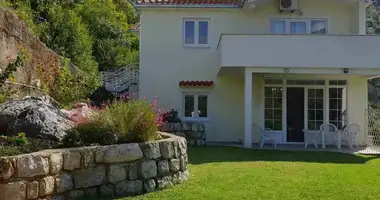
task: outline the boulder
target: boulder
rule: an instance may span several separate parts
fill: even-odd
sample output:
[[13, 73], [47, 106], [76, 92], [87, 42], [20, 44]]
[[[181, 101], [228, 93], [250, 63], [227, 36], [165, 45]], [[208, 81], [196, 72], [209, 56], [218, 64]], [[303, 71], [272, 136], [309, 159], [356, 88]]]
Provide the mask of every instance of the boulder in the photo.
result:
[[39, 190], [39, 185], [38, 181], [35, 181], [27, 183], [27, 195], [28, 199], [34, 199], [38, 198]]
[[118, 165], [111, 165], [109, 168], [108, 174], [108, 178], [109, 182], [113, 183], [118, 182], [120, 182], [126, 180], [127, 171], [126, 168]]
[[50, 173], [54, 174], [58, 174], [61, 170], [63, 166], [63, 158], [62, 153], [55, 153], [50, 155], [50, 161], [49, 159], [50, 165]]
[[180, 165], [181, 167], [180, 163], [180, 159], [171, 159], [169, 162], [169, 166], [170, 170], [174, 172], [178, 172], [180, 169]]
[[0, 158], [0, 178], [6, 179], [5, 180], [10, 178], [13, 174], [15, 170], [12, 163], [12, 159], [10, 158], [4, 157], [6, 158]]
[[8, 135], [14, 135], [18, 133], [23, 132], [29, 137], [39, 138], [57, 141], [61, 141], [66, 134], [66, 131], [72, 127], [72, 124], [65, 114], [61, 112], [58, 106], [51, 97], [46, 96], [44, 97], [25, 97], [21, 99], [8, 101], [0, 105], [0, 132], [6, 133]]
[[163, 176], [164, 175], [168, 174], [169, 172], [169, 164], [168, 160], [160, 160], [162, 161], [158, 161], [157, 164], [158, 171], [159, 175]]
[[39, 185], [39, 196], [45, 196], [53, 194], [54, 190], [55, 181], [54, 177], [50, 176], [49, 176], [41, 179]]
[[[101, 161], [104, 163], [114, 163], [127, 162], [137, 160], [142, 158], [143, 157], [143, 153], [137, 143], [131, 143], [127, 144], [121, 144], [108, 146], [103, 149], [104, 152], [99, 151], [95, 152], [98, 154], [102, 154], [102, 156], [96, 155], [96, 158], [97, 162]], [[101, 157], [103, 158], [98, 158]]]
[[41, 175], [45, 175], [49, 173], [49, 163], [48, 159], [38, 155], [37, 156], [33, 156], [29, 154], [17, 157], [17, 165], [18, 177], [32, 177]]
[[145, 181], [144, 182], [144, 188], [146, 192], [152, 192], [154, 191], [156, 187], [156, 183], [154, 179], [150, 179]]
[[159, 143], [162, 157], [166, 159], [171, 159], [169, 158], [173, 157], [174, 153], [174, 146], [171, 141], [164, 141]]
[[173, 185], [172, 180], [172, 176], [164, 176], [166, 177], [158, 178], [157, 179], [157, 187], [158, 189], [162, 189], [170, 187], [174, 186]]
[[148, 159], [156, 159], [160, 157], [161, 157], [161, 155], [159, 143], [155, 142], [150, 142], [152, 143], [144, 143], [140, 144], [140, 146], [143, 152], [144, 156]]

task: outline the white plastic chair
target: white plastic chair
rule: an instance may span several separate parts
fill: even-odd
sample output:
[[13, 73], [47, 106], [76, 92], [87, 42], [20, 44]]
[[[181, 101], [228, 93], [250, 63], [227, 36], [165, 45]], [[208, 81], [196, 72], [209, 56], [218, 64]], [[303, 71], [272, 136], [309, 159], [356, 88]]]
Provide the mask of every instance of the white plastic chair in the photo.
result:
[[253, 126], [259, 131], [261, 139], [260, 144], [260, 148], [262, 148], [265, 143], [271, 143], [274, 147], [275, 149], [276, 147], [276, 142], [275, 138], [274, 138], [267, 133], [267, 131], [272, 131], [272, 130], [268, 128], [264, 130], [257, 125], [255, 123]]
[[336, 126], [330, 123], [325, 123], [320, 126], [320, 131], [324, 133], [325, 133], [325, 142], [324, 140], [325, 146], [329, 140], [330, 138], [330, 142], [332, 139], [333, 144], [338, 145], [339, 141], [337, 136], [339, 132]]
[[355, 145], [357, 149], [358, 147], [358, 146], [355, 141], [355, 139], [357, 135], [360, 131], [360, 126], [358, 124], [354, 123], [347, 125], [343, 133], [342, 142], [344, 142], [347, 146], [352, 147], [351, 145]]

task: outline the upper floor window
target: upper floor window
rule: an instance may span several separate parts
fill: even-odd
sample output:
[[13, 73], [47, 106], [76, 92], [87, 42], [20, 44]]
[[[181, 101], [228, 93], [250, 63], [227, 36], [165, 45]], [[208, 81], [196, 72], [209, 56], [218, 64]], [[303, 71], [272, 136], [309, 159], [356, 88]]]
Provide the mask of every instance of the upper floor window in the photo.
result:
[[326, 34], [327, 32], [327, 20], [323, 19], [273, 19], [271, 20], [270, 21], [270, 28], [269, 32], [272, 34]]
[[209, 20], [207, 19], [186, 19], [184, 20], [183, 29], [183, 42], [184, 46], [207, 46], [209, 42]]

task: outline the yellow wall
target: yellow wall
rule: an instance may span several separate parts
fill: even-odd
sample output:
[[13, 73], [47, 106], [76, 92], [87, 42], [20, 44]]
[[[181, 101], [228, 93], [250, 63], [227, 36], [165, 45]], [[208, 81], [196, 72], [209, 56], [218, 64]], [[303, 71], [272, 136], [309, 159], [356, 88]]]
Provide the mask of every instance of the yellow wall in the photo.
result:
[[[206, 125], [207, 141], [238, 141], [243, 139], [244, 125], [244, 75], [216, 76], [220, 68], [220, 63], [217, 48], [219, 38], [222, 33], [250, 33], [263, 34], [267, 33], [269, 17], [296, 18], [328, 18], [329, 34], [357, 34], [357, 24], [352, 20], [358, 15], [353, 12], [356, 7], [343, 1], [327, 0], [299, 0], [299, 7], [303, 12], [302, 17], [295, 14], [279, 14], [278, 5], [275, 1], [258, 5], [255, 10], [246, 8], [238, 9], [142, 9], [140, 18], [141, 22], [140, 33], [141, 40], [140, 45], [140, 98], [151, 99], [158, 95], [161, 106], [166, 109], [175, 109], [182, 112], [182, 92], [189, 91], [178, 87], [179, 81], [188, 80], [211, 80], [215, 82], [215, 86], [211, 89], [199, 90], [210, 92], [209, 101], [209, 120]], [[204, 17], [210, 19], [209, 39], [210, 43], [210, 48], [186, 48], [182, 46], [182, 31], [183, 17]], [[253, 94], [254, 100], [253, 113], [254, 123], [260, 123], [260, 108], [262, 101], [260, 97], [263, 87], [263, 79], [259, 76], [253, 76]], [[360, 106], [352, 108], [359, 115], [351, 118], [359, 121], [361, 110], [366, 102], [367, 95], [359, 96], [349, 95], [350, 102], [359, 101], [350, 105], [356, 105]], [[350, 86], [355, 89], [350, 91], [363, 93], [366, 88], [364, 79], [356, 78], [353, 82], [349, 81]], [[256, 142], [258, 137], [254, 136]]]

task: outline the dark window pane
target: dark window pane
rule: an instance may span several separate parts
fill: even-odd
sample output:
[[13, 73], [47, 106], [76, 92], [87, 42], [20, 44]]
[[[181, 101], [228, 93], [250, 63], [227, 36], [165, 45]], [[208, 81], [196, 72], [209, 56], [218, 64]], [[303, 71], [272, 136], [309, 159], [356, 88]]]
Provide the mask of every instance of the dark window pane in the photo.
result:
[[274, 101], [273, 103], [273, 98], [265, 98], [265, 108], [273, 108], [274, 104], [273, 106]]
[[315, 105], [316, 103], [314, 99], [309, 99], [308, 102], [308, 108], [311, 109], [315, 109]]
[[338, 83], [338, 81], [336, 80], [330, 80], [329, 83], [329, 85], [337, 85]]
[[282, 120], [275, 120], [274, 122], [274, 126], [273, 130], [282, 130]]
[[346, 85], [346, 80], [339, 80], [338, 83], [338, 85]]
[[274, 101], [274, 108], [282, 108], [282, 98], [275, 98]]
[[270, 87], [266, 87], [265, 90], [265, 97], [273, 97], [273, 90], [272, 89], [274, 88]]
[[265, 128], [268, 128], [273, 129], [274, 128], [273, 125], [273, 120], [265, 120]]
[[281, 85], [283, 81], [281, 79], [277, 79], [272, 81], [274, 82], [272, 83], [277, 84]]
[[338, 109], [338, 105], [336, 104], [338, 104], [337, 99], [330, 99], [329, 101], [329, 105], [330, 109]]
[[199, 32], [198, 43], [201, 44], [208, 44], [208, 22], [206, 21], [200, 21], [199, 24]]
[[336, 88], [330, 88], [329, 91], [329, 98], [338, 98], [338, 89]]
[[325, 83], [325, 81], [323, 80], [316, 80], [316, 85], [324, 85]]
[[327, 24], [325, 20], [312, 20], [311, 23], [311, 31], [310, 29], [311, 34], [326, 34], [327, 26]]
[[309, 110], [308, 113], [308, 120], [315, 120], [315, 111], [313, 110]]
[[274, 97], [282, 97], [282, 88], [278, 87], [272, 89], [275, 91], [273, 91], [274, 95]]
[[208, 113], [207, 115], [207, 96], [205, 95], [199, 95], [198, 98], [198, 107], [199, 117], [207, 117]]
[[329, 117], [330, 119], [328, 120], [333, 121], [337, 121], [338, 119], [338, 112], [335, 110], [330, 110], [329, 113]]
[[317, 121], [316, 122], [316, 130], [320, 130], [320, 126], [323, 124], [323, 120], [319, 120]]
[[343, 90], [343, 88], [337, 88], [337, 95], [338, 97], [336, 98], [342, 98]]
[[192, 95], [186, 95], [185, 98], [185, 117], [192, 117], [192, 113], [194, 110], [194, 96]]
[[308, 92], [308, 98], [310, 99], [314, 99], [316, 94], [316, 91], [312, 89], [309, 89]]
[[342, 107], [342, 101], [343, 103], [342, 99], [337, 99], [336, 103], [337, 101], [337, 105], [338, 109], [340, 109], [341, 111]]
[[316, 108], [319, 109], [323, 109], [324, 105], [323, 107], [323, 99], [317, 99], [316, 102]]
[[282, 119], [282, 110], [274, 110], [274, 119]]
[[273, 119], [274, 115], [273, 117], [273, 110], [271, 109], [265, 109], [265, 119]]
[[323, 93], [323, 89], [316, 89], [316, 98], [321, 99], [323, 99], [323, 95], [324, 97]]
[[193, 21], [186, 21], [185, 24], [185, 44], [194, 44], [195, 30], [195, 22]]
[[324, 118], [323, 115], [323, 110], [317, 110], [316, 113], [316, 120], [322, 120], [322, 122]]
[[308, 130], [315, 130], [316, 129], [315, 122], [316, 121], [308, 121]]

